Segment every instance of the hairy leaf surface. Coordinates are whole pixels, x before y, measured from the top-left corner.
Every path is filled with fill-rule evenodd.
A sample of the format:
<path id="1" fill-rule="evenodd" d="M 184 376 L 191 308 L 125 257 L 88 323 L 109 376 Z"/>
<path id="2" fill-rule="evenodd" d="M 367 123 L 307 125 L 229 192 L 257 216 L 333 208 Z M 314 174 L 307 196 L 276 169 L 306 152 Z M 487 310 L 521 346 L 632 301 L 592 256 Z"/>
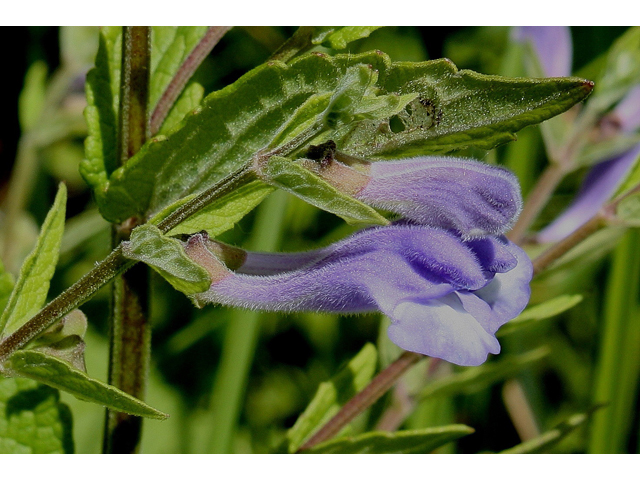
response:
<path id="1" fill-rule="evenodd" d="M 209 275 L 205 269 L 196 263 L 187 256 L 180 241 L 163 235 L 158 228 L 151 224 L 147 224 L 138 227 L 133 230 L 129 241 L 123 243 L 123 255 L 128 258 L 144 262 L 150 266 L 171 284 L 176 289 L 186 294 L 193 294 L 202 292 L 208 289 L 211 283 Z"/>
<path id="2" fill-rule="evenodd" d="M 199 108 L 166 137 L 159 137 L 149 142 L 123 167 L 114 172 L 106 189 L 96 192 L 103 216 L 114 222 L 136 215 L 150 217 L 185 196 L 200 192 L 246 164 L 260 151 L 275 151 L 293 140 L 301 154 L 305 146 L 332 138 L 345 152 L 368 157 L 385 158 L 430 153 L 441 153 L 470 146 L 489 148 L 513 138 L 514 131 L 560 113 L 587 96 L 592 84 L 580 79 L 514 79 L 482 75 L 467 71 L 459 71 L 447 60 L 412 63 L 407 62 L 393 63 L 381 51 L 362 54 L 330 56 L 314 53 L 294 59 L 290 64 L 274 61 L 257 67 L 229 86 L 208 96 Z M 363 89 L 362 85 L 359 65 L 365 65 L 371 75 L 366 80 L 369 86 Z M 380 96 L 401 98 L 384 108 L 375 98 Z M 399 112 L 387 119 L 390 109 Z M 347 89 L 340 95 L 338 87 Z"/>
<path id="3" fill-rule="evenodd" d="M 349 223 L 356 224 L 367 224 L 388 225 L 388 221 L 371 207 L 340 191 L 320 177 L 302 166 L 285 158 L 274 156 L 269 159 L 267 166 L 262 173 L 275 185 L 315 206 L 339 216 Z"/>

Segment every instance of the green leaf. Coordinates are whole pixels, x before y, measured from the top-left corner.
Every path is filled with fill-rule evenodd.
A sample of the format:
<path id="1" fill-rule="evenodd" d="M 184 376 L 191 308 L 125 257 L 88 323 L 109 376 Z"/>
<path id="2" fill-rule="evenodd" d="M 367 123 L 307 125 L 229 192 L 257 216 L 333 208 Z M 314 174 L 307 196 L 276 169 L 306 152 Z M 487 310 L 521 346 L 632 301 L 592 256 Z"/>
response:
<path id="1" fill-rule="evenodd" d="M 338 63 L 330 56 L 312 54 L 295 59 L 290 65 L 279 62 L 269 62 L 249 72 L 233 84 L 208 96 L 194 113 L 187 116 L 181 126 L 166 137 L 157 137 L 146 145 L 120 169 L 113 174 L 106 189 L 96 192 L 96 198 L 104 216 L 111 221 L 118 221 L 134 215 L 151 216 L 169 206 L 188 194 L 199 193 L 247 163 L 262 149 L 276 147 L 289 141 L 296 135 L 302 135 L 321 123 L 334 92 L 348 68 L 363 63 L 353 56 Z"/>
<path id="2" fill-rule="evenodd" d="M 342 27 L 314 27 L 311 40 L 312 44 L 317 45 L 321 44 L 324 46 L 335 49 L 344 49 L 350 43 L 356 40 L 368 37 L 374 31 L 380 28 L 379 26 L 344 26 Z"/>
<path id="3" fill-rule="evenodd" d="M 127 258 L 144 262 L 150 266 L 171 284 L 176 289 L 188 295 L 202 292 L 208 289 L 211 283 L 209 275 L 205 269 L 196 263 L 187 256 L 180 241 L 163 235 L 158 228 L 150 224 L 145 224 L 134 229 L 131 234 L 130 240 L 122 244 L 123 255 Z"/>
<path id="4" fill-rule="evenodd" d="M 89 134 L 85 142 L 85 152 L 86 158 L 80 165 L 81 174 L 98 195 L 107 186 L 109 177 L 118 165 L 117 156 L 117 114 L 119 106 L 119 86 L 120 80 L 122 27 L 102 27 L 100 34 L 100 42 L 96 59 L 96 66 L 87 75 L 86 90 L 88 103 L 85 114 Z M 158 100 L 184 60 L 206 32 L 207 27 L 153 27 L 150 84 L 150 105 L 155 106 Z M 167 131 L 198 105 L 202 97 L 203 88 L 193 82 L 184 90 L 171 110 L 163 125 L 162 132 Z"/>
<path id="5" fill-rule="evenodd" d="M 541 320 L 553 317 L 573 307 L 582 301 L 582 295 L 563 295 L 547 301 L 541 304 L 530 307 L 523 311 L 520 315 L 503 326 L 498 332 L 498 336 L 503 336 L 536 323 Z"/>
<path id="6" fill-rule="evenodd" d="M 169 231 L 167 235 L 190 234 L 204 230 L 213 238 L 230 229 L 254 208 L 262 202 L 275 188 L 260 181 L 253 181 L 236 189 L 229 194 L 213 202 Z M 176 208 L 192 199 L 196 195 L 190 195 L 159 214 L 153 217 L 152 222 L 157 223 Z"/>
<path id="7" fill-rule="evenodd" d="M 47 73 L 47 64 L 41 61 L 35 61 L 29 68 L 26 74 L 24 82 L 24 86 L 19 96 L 18 103 L 20 126 L 23 132 L 31 130 L 36 124 L 40 117 L 45 103 Z"/>
<path id="8" fill-rule="evenodd" d="M 99 404 L 113 410 L 121 411 L 129 414 L 156 419 L 166 419 L 167 415 L 149 406 L 140 400 L 98 380 L 89 377 L 83 372 L 74 368 L 67 362 L 35 350 L 22 350 L 12 354 L 4 366 L 10 371 L 16 375 L 29 378 L 53 387 L 70 393 L 82 400 Z"/>
<path id="9" fill-rule="evenodd" d="M 491 384 L 513 376 L 522 370 L 534 365 L 549 354 L 549 348 L 542 347 L 520 355 L 503 355 L 498 362 L 486 363 L 479 367 L 465 368 L 458 373 L 430 382 L 420 393 L 419 398 L 431 398 L 435 396 L 445 396 L 463 393 L 469 393 L 477 391 Z"/>
<path id="10" fill-rule="evenodd" d="M 553 429 L 537 437 L 522 443 L 512 448 L 498 452 L 502 454 L 515 454 L 538 453 L 542 453 L 547 451 L 565 437 L 585 423 L 596 410 L 602 406 L 599 406 L 591 411 L 583 414 L 576 414 L 560 424 Z"/>
<path id="11" fill-rule="evenodd" d="M 349 454 L 388 454 L 411 453 L 428 453 L 443 445 L 474 432 L 473 428 L 463 425 L 448 425 L 446 426 L 395 432 L 373 431 L 353 437 L 338 438 L 318 445 L 308 450 L 304 450 L 304 453 Z"/>
<path id="12" fill-rule="evenodd" d="M 472 146 L 489 149 L 512 138 L 515 131 L 560 113 L 587 96 L 591 89 L 591 83 L 580 79 L 513 79 L 489 76 L 459 70 L 447 60 L 414 63 L 406 62 L 392 63 L 383 52 L 332 56 L 315 53 L 296 58 L 289 65 L 273 60 L 249 72 L 233 84 L 208 96 L 197 109 L 166 137 L 157 137 L 145 145 L 140 152 L 112 174 L 106 187 L 95 192 L 103 216 L 111 221 L 121 221 L 135 215 L 149 217 L 189 194 L 199 193 L 250 162 L 265 151 L 277 151 L 296 136 L 295 146 L 300 151 L 308 145 L 333 139 L 345 153 L 383 158 L 429 153 L 439 153 Z M 346 110 L 334 110 L 331 101 L 338 87 L 347 87 L 343 97 L 355 101 L 346 103 Z M 356 95 L 364 80 L 372 83 L 363 98 Z M 374 117 L 405 107 L 390 119 Z M 365 65 L 370 74 L 362 76 L 363 69 L 357 65 Z M 390 97 L 379 101 L 378 96 L 398 96 L 397 100 Z M 398 122 L 404 127 L 398 132 L 393 131 Z M 405 102 L 416 95 L 420 96 L 404 107 Z M 345 123 L 352 115 L 354 122 Z"/>
<path id="13" fill-rule="evenodd" d="M 87 73 L 86 87 L 87 105 L 84 112 L 88 130 L 88 135 L 85 141 L 85 153 L 86 159 L 81 162 L 80 171 L 86 182 L 96 191 L 106 187 L 108 177 L 118 164 L 117 157 L 117 114 L 119 106 L 119 92 L 121 57 L 122 27 L 101 27 L 99 44 L 95 67 Z"/>
<path id="14" fill-rule="evenodd" d="M 591 400 L 593 404 L 607 403 L 608 407 L 596 413 L 590 425 L 588 447 L 588 453 L 619 453 L 627 451 L 630 432 L 629 418 L 635 414 L 635 404 L 637 397 L 638 374 L 640 373 L 640 359 L 638 355 L 638 342 L 640 335 L 638 320 L 638 299 L 640 295 L 640 229 L 626 229 L 625 234 L 617 244 L 612 256 L 611 265 L 604 287 L 600 327 L 598 331 L 598 351 L 592 378 Z"/>
<path id="15" fill-rule="evenodd" d="M 416 99 L 417 94 L 413 93 L 402 95 L 391 94 L 377 96 L 376 90 L 372 88 L 378 81 L 378 73 L 369 65 L 356 65 L 347 68 L 330 99 L 329 104 L 324 113 L 326 123 L 332 126 L 336 126 L 338 122 L 347 123 L 362 119 L 386 119 L 401 112 L 412 100 Z"/>
<path id="16" fill-rule="evenodd" d="M 72 434 L 72 418 L 68 407 L 59 401 L 59 392 L 52 388 L 29 379 L 0 377 L 0 454 L 18 454 L 73 453 L 74 449 Z"/>
<path id="17" fill-rule="evenodd" d="M 364 157 L 389 158 L 444 153 L 472 146 L 488 150 L 502 143 L 515 139 L 515 132 L 527 126 L 541 122 L 563 112 L 588 96 L 593 86 L 591 82 L 577 78 L 543 79 L 512 78 L 484 75 L 468 70 L 459 71 L 448 59 L 420 63 L 399 62 L 391 65 L 385 75 L 381 75 L 380 86 L 387 92 L 401 94 L 416 93 L 420 96 L 407 107 L 407 112 L 388 121 L 361 122 L 344 134 L 343 143 L 338 146 L 347 153 Z"/>
<path id="18" fill-rule="evenodd" d="M 273 156 L 268 161 L 260 175 L 274 185 L 322 209 L 340 216 L 349 223 L 356 224 L 367 224 L 388 225 L 388 221 L 371 207 L 340 191 L 320 177 L 297 163 L 283 157 Z"/>
<path id="19" fill-rule="evenodd" d="M 0 319 L 0 334 L 6 337 L 17 329 L 43 306 L 49 289 L 49 283 L 54 273 L 58 258 L 61 240 L 63 235 L 64 228 L 67 194 L 65 185 L 61 182 L 53 205 L 44 221 L 36 245 L 23 264 L 15 286 Z"/>
<path id="20" fill-rule="evenodd" d="M 320 384 L 313 399 L 291 429 L 286 433 L 287 443 L 287 452 L 294 453 L 304 442 L 308 438 L 334 415 L 338 412 L 340 406 L 347 402 L 352 396 L 364 388 L 370 381 L 376 368 L 377 356 L 375 347 L 367 343 L 360 352 L 337 374 L 328 381 Z"/>

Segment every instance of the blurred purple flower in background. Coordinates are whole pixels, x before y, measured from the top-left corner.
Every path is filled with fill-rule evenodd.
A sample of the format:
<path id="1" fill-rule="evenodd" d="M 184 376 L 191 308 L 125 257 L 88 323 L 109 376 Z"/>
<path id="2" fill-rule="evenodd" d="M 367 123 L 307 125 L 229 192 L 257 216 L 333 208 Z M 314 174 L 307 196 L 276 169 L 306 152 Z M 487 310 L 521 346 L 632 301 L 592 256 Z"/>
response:
<path id="1" fill-rule="evenodd" d="M 572 59 L 572 44 L 570 28 L 560 26 L 558 27 L 533 26 L 529 27 L 515 27 L 512 31 L 512 39 L 517 42 L 523 43 L 530 42 L 536 54 L 542 70 L 540 76 L 556 77 L 567 76 L 571 75 Z"/>
<path id="2" fill-rule="evenodd" d="M 595 165 L 587 174 L 579 192 L 571 205 L 565 211 L 546 227 L 538 233 L 537 240 L 541 243 L 554 242 L 563 239 L 594 216 L 608 199 L 613 195 L 640 153 L 640 144 L 628 150 Z M 512 32 L 512 39 L 521 42 L 530 42 L 542 68 L 541 75 L 552 76 L 566 76 L 571 74 L 572 52 L 571 33 L 569 27 L 515 27 Z M 640 84 L 631 90 L 618 104 L 615 108 L 601 119 L 598 126 L 598 136 L 606 138 L 631 134 L 640 127 Z"/>
<path id="3" fill-rule="evenodd" d="M 227 248 L 201 234 L 193 235 L 185 245 L 186 253 L 210 272 L 213 281 L 209 291 L 192 296 L 197 304 L 216 303 L 246 308 L 277 311 L 319 311 L 341 313 L 355 313 L 380 310 L 393 321 L 388 331 L 390 339 L 403 349 L 441 358 L 460 365 L 480 365 L 489 353 L 498 354 L 501 348 L 495 336 L 498 328 L 521 312 L 529 301 L 532 264 L 522 250 L 502 236 L 486 235 L 486 231 L 498 233 L 505 231 L 518 214 L 521 201 L 519 188 L 512 174 L 502 169 L 480 163 L 448 158 L 424 158 L 373 164 L 364 194 L 356 196 L 377 206 L 383 197 L 385 208 L 405 214 L 410 218 L 388 226 L 366 229 L 323 249 L 299 253 L 273 254 L 248 252 L 231 256 L 242 259 L 237 269 L 232 271 L 214 254 Z"/>
<path id="4" fill-rule="evenodd" d="M 596 165 L 589 171 L 584 180 L 580 190 L 572 203 L 565 211 L 546 227 L 538 233 L 537 238 L 539 242 L 544 243 L 557 241 L 564 238 L 593 217 L 608 199 L 613 195 L 640 154 L 640 143 L 629 150 L 613 158 L 602 162 Z M 615 134 L 632 133 L 640 127 L 640 85 L 631 90 L 623 100 L 600 122 L 604 129 L 616 128 Z"/>

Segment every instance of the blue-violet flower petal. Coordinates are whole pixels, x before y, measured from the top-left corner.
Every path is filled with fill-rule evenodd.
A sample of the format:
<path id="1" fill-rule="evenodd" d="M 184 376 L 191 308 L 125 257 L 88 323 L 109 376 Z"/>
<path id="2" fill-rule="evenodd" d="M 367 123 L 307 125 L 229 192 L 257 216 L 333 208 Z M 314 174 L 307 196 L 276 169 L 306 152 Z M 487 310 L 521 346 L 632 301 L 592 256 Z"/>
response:
<path id="1" fill-rule="evenodd" d="M 418 225 L 397 224 L 390 226 L 363 230 L 326 248 L 310 252 L 287 254 L 248 253 L 243 265 L 234 272 L 228 269 L 211 254 L 209 260 L 204 261 L 202 252 L 208 241 L 202 234 L 195 234 L 185 245 L 187 253 L 212 271 L 213 283 L 208 291 L 193 296 L 196 303 L 217 303 L 255 309 L 281 311 L 309 310 L 342 313 L 353 313 L 380 310 L 392 319 L 389 337 L 401 348 L 444 359 L 460 365 L 478 365 L 484 362 L 489 353 L 499 353 L 500 347 L 494 335 L 500 326 L 520 313 L 529 300 L 529 283 L 532 273 L 531 263 L 524 252 L 506 239 L 493 237 L 466 241 L 456 234 L 442 229 Z"/>
<path id="2" fill-rule="evenodd" d="M 369 172 L 371 179 L 354 197 L 367 204 L 399 214 L 403 217 L 417 223 L 455 231 L 465 238 L 471 238 L 503 234 L 510 229 L 520 213 L 522 202 L 519 184 L 516 177 L 508 170 L 476 161 L 445 157 L 421 157 L 395 161 L 381 161 L 372 163 Z"/>
<path id="3" fill-rule="evenodd" d="M 569 27 L 557 26 L 531 26 L 527 27 L 515 27 L 512 32 L 512 37 L 515 41 L 524 42 L 528 41 L 531 42 L 542 68 L 544 76 L 555 77 L 568 76 L 571 74 L 572 62 L 572 45 L 571 32 Z"/>

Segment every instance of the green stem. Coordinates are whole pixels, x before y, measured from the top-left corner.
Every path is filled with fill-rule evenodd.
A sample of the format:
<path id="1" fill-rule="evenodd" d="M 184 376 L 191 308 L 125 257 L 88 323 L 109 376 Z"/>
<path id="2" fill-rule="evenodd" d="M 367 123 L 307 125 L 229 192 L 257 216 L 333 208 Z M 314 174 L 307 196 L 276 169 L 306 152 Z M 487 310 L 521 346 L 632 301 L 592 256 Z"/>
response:
<path id="1" fill-rule="evenodd" d="M 254 354 L 260 327 L 261 312 L 233 310 L 227 327 L 220 361 L 212 393 L 212 401 L 210 406 L 212 431 L 209 453 L 232 453 L 232 442 L 244 397 L 245 389 Z M 287 196 L 283 191 L 276 191 L 260 205 L 249 247 L 261 251 L 276 251 L 280 242 L 286 206 Z"/>
<path id="2" fill-rule="evenodd" d="M 86 274 L 77 282 L 64 291 L 49 303 L 21 327 L 0 343 L 0 364 L 4 363 L 12 353 L 23 347 L 58 320 L 88 300 L 102 287 L 108 283 L 121 273 L 136 263 L 136 262 L 123 257 L 120 246 L 114 250 L 92 270 Z"/>
<path id="3" fill-rule="evenodd" d="M 211 26 L 207 31 L 203 37 L 190 53 L 178 70 L 165 90 L 153 111 L 150 121 L 150 129 L 151 135 L 155 135 L 160 129 L 166 117 L 189 80 L 206 57 L 220 40 L 232 27 L 226 26 Z"/>
<path id="4" fill-rule="evenodd" d="M 251 168 L 247 165 L 234 172 L 180 207 L 168 215 L 156 225 L 162 233 L 167 233 L 192 215 L 196 213 L 214 201 L 230 193 L 236 189 L 256 179 L 257 177 Z"/>
<path id="5" fill-rule="evenodd" d="M 632 316 L 637 311 L 638 295 L 640 288 L 640 230 L 632 229 L 627 232 L 616 248 L 606 289 L 601 340 L 599 356 L 596 370 L 593 403 L 601 403 L 608 402 L 608 406 L 593 415 L 588 448 L 589 453 L 624 453 L 625 449 L 629 425 L 629 421 L 633 416 L 633 409 L 624 407 L 629 406 L 628 396 L 634 394 L 635 388 L 629 388 L 628 379 L 623 368 L 627 357 L 635 357 L 638 345 L 627 342 L 630 332 L 638 331 L 634 324 L 638 320 Z"/>
<path id="6" fill-rule="evenodd" d="M 112 312 L 110 338 L 109 383 L 119 389 L 144 401 L 150 358 L 150 343 L 151 333 L 148 308 L 148 269 L 144 264 L 138 264 L 115 280 L 112 295 Z M 121 165 L 138 152 L 149 136 L 148 105 L 150 60 L 151 54 L 150 27 L 123 27 L 122 73 L 121 78 L 118 142 L 119 156 Z M 106 416 L 103 452 L 108 453 L 138 453 L 143 418 L 107 409 Z M 127 239 L 131 230 L 138 223 L 134 218 L 120 225 L 114 225 L 113 232 L 114 246 Z"/>
<path id="7" fill-rule="evenodd" d="M 125 164 L 134 154 L 138 152 L 149 136 L 148 106 L 149 86 L 150 52 L 151 45 L 150 38 L 150 27 L 123 27 L 122 58 L 118 136 L 118 148 L 120 165 Z"/>
<path id="8" fill-rule="evenodd" d="M 331 438 L 335 435 L 358 415 L 374 403 L 392 387 L 402 374 L 403 374 L 412 366 L 425 357 L 417 353 L 405 351 L 399 358 L 382 371 L 361 391 L 345 404 L 335 416 L 329 421 L 298 450 L 300 451 L 309 449 Z"/>

